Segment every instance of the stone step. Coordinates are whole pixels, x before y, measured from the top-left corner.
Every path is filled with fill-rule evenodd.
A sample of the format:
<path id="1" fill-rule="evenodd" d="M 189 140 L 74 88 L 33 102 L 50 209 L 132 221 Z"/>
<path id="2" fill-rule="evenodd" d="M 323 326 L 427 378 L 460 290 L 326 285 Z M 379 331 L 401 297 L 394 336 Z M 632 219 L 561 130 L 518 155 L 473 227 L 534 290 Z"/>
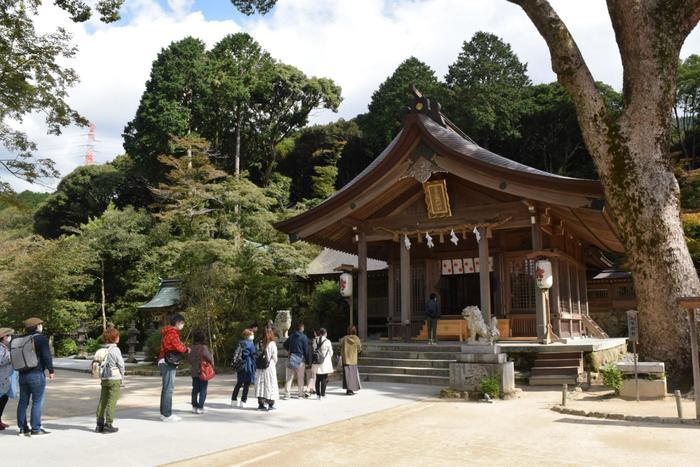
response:
<path id="1" fill-rule="evenodd" d="M 451 360 L 429 360 L 407 359 L 395 359 L 371 357 L 360 357 L 357 364 L 364 366 L 397 366 L 404 367 L 427 368 L 441 368 L 448 369 Z"/>
<path id="2" fill-rule="evenodd" d="M 358 367 L 360 374 L 396 374 L 418 376 L 434 376 L 449 377 L 449 368 L 426 368 L 408 367 L 386 366 L 365 366 L 360 363 Z"/>
<path id="3" fill-rule="evenodd" d="M 534 368 L 541 367 L 552 367 L 575 366 L 581 366 L 581 358 L 576 358 L 574 359 L 544 359 L 546 360 L 537 359 L 534 364 Z"/>
<path id="4" fill-rule="evenodd" d="M 361 377 L 362 381 L 373 382 L 384 382 L 406 384 L 421 384 L 445 387 L 449 386 L 450 381 L 450 377 L 430 376 L 422 376 L 398 374 L 386 374 L 368 373 L 362 374 L 361 372 Z"/>
<path id="5" fill-rule="evenodd" d="M 575 378 L 579 375 L 580 371 L 579 366 L 562 366 L 558 367 L 538 367 L 532 368 L 531 374 L 534 376 L 552 375 L 567 376 L 572 376 Z"/>
<path id="6" fill-rule="evenodd" d="M 537 360 L 545 360 L 552 359 L 556 360 L 563 359 L 581 359 L 582 355 L 581 352 L 542 352 L 537 354 Z"/>
<path id="7" fill-rule="evenodd" d="M 529 377 L 529 386 L 560 386 L 563 384 L 567 384 L 570 386 L 576 386 L 578 382 L 576 377 L 571 376 L 549 375 L 544 375 L 536 376 L 534 375 Z"/>
<path id="8" fill-rule="evenodd" d="M 430 352 L 408 351 L 393 351 L 367 350 L 363 349 L 361 356 L 363 358 L 378 358 L 401 359 L 437 360 L 456 360 L 456 353 L 450 352 Z"/>
<path id="9" fill-rule="evenodd" d="M 441 344 L 436 345 L 420 344 L 402 344 L 380 343 L 368 343 L 363 345 L 363 351 L 373 351 L 377 350 L 386 351 L 400 351 L 423 352 L 450 352 L 452 353 L 461 352 L 461 345 Z"/>

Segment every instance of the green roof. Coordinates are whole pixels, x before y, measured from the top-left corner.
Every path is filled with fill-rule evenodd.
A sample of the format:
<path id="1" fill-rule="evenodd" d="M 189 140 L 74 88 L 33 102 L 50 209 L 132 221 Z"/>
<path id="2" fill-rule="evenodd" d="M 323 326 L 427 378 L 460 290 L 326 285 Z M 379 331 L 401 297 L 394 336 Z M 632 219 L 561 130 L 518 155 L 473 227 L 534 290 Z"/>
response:
<path id="1" fill-rule="evenodd" d="M 159 289 L 153 298 L 149 302 L 138 307 L 140 309 L 158 309 L 172 307 L 180 303 L 180 291 L 181 279 L 161 279 L 160 285 Z"/>

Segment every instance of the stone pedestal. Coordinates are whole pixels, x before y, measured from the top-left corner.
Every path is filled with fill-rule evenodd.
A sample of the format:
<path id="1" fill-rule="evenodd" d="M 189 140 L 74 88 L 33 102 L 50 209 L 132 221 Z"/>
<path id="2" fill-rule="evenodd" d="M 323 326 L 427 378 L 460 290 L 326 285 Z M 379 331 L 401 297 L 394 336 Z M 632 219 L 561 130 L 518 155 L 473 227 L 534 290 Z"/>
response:
<path id="1" fill-rule="evenodd" d="M 506 353 L 501 353 L 499 345 L 473 344 L 471 345 L 462 345 L 461 353 L 457 355 L 457 363 L 450 363 L 450 386 L 455 389 L 470 391 L 479 391 L 482 380 L 489 377 L 496 377 L 500 385 L 503 394 L 509 394 L 515 391 L 514 362 L 508 362 Z"/>

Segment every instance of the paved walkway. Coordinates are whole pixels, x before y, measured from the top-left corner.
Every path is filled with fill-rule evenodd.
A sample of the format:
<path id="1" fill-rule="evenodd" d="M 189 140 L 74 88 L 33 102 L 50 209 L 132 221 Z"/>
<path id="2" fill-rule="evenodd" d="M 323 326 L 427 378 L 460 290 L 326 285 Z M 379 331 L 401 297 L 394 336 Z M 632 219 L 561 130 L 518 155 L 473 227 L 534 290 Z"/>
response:
<path id="1" fill-rule="evenodd" d="M 232 384 L 232 379 L 217 379 L 212 382 L 212 394 L 207 400 L 207 413 L 203 415 L 192 414 L 188 403 L 191 378 L 177 378 L 174 402 L 174 412 L 183 418 L 183 422 L 172 424 L 159 421 L 158 400 L 160 380 L 156 378 L 133 377 L 121 400 L 115 424 L 121 431 L 113 435 L 99 435 L 94 432 L 94 412 L 99 383 L 80 373 L 58 372 L 56 381 L 49 385 L 46 405 L 47 415 L 43 426 L 53 433 L 47 436 L 29 438 L 16 436 L 16 427 L 0 432 L 0 444 L 3 448 L 3 464 L 16 466 L 37 465 L 37 460 L 28 454 L 37 453 L 52 466 L 132 466 L 155 465 L 186 459 L 256 442 L 404 405 L 436 394 L 437 388 L 425 386 L 397 385 L 378 383 L 368 384 L 358 395 L 349 397 L 335 384 L 331 384 L 326 401 L 295 399 L 278 402 L 279 409 L 272 412 L 258 412 L 251 396 L 247 409 L 235 409 L 228 406 Z M 7 408 L 7 422 L 14 422 L 15 400 Z M 65 406 L 85 415 L 66 417 Z M 57 412 L 62 416 L 54 418 Z"/>

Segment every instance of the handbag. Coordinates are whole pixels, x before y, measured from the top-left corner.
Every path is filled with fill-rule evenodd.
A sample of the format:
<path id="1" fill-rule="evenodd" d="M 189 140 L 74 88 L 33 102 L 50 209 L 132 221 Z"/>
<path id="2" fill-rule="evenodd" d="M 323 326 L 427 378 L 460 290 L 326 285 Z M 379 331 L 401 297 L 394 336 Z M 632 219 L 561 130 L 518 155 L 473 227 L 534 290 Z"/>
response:
<path id="1" fill-rule="evenodd" d="M 179 352 L 173 351 L 167 351 L 164 356 L 164 359 L 166 363 L 172 366 L 177 367 L 182 362 L 184 354 Z"/>
<path id="2" fill-rule="evenodd" d="M 8 391 L 6 395 L 12 399 L 16 398 L 19 394 L 18 374 L 17 371 L 13 370 L 10 376 L 10 383 Z"/>
<path id="3" fill-rule="evenodd" d="M 216 375 L 214 368 L 208 361 L 202 360 L 200 366 L 199 379 L 203 381 L 208 381 L 214 378 Z"/>
<path id="4" fill-rule="evenodd" d="M 302 363 L 303 359 L 302 355 L 296 354 L 290 354 L 288 360 L 287 364 L 287 368 L 294 369 L 295 369 L 299 368 Z"/>

